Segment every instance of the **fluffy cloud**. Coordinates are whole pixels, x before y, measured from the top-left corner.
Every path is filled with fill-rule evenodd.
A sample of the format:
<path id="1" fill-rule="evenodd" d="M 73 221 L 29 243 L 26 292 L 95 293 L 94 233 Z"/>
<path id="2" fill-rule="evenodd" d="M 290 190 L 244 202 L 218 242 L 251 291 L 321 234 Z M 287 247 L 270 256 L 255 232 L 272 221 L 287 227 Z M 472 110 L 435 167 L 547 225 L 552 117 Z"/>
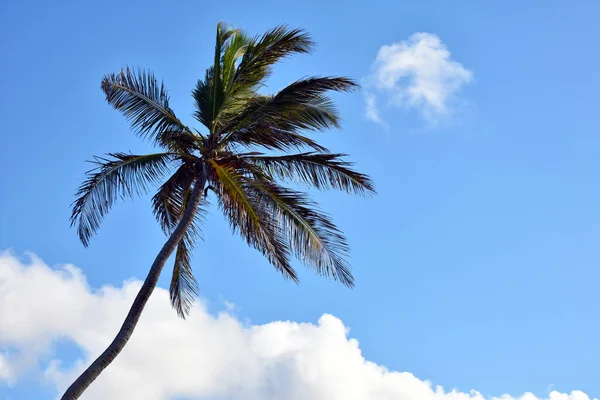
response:
<path id="1" fill-rule="evenodd" d="M 125 350 L 83 397 L 89 400 L 142 398 L 150 400 L 159 400 L 179 398 L 232 400 L 236 399 L 345 400 L 485 400 L 478 392 L 445 391 L 406 372 L 390 371 L 363 358 L 357 340 L 348 338 L 348 330 L 340 320 L 330 315 L 323 315 L 316 324 L 278 321 L 260 325 L 246 325 L 230 314 L 210 315 L 202 303 L 197 303 L 189 319 L 185 321 L 178 319 L 170 307 L 166 290 L 158 289 L 151 299 L 136 331 Z M 125 282 L 121 288 L 107 286 L 93 291 L 79 269 L 69 265 L 54 270 L 33 255 L 24 263 L 8 252 L 0 255 L 0 381 L 16 381 L 28 368 L 41 367 L 48 382 L 60 392 L 89 361 L 103 349 L 116 331 L 141 283 L 137 281 Z M 68 339 L 82 350 L 82 359 L 67 365 L 56 359 L 46 363 L 39 360 L 47 359 L 53 342 Z M 586 393 L 575 391 L 570 394 L 550 393 L 549 400 L 590 400 Z M 519 400 L 539 400 L 533 394 L 524 394 Z M 509 396 L 502 396 L 497 400 L 515 400 Z M 3 356 L 2 349 L 11 351 Z"/>
<path id="2" fill-rule="evenodd" d="M 428 33 L 414 33 L 408 40 L 383 46 L 379 50 L 370 75 L 367 79 L 366 108 L 366 118 L 382 124 L 380 102 L 393 106 L 417 108 L 427 120 L 436 121 L 451 114 L 451 104 L 460 88 L 473 80 L 473 74 L 459 63 L 453 60 L 450 52 L 438 36 Z"/>

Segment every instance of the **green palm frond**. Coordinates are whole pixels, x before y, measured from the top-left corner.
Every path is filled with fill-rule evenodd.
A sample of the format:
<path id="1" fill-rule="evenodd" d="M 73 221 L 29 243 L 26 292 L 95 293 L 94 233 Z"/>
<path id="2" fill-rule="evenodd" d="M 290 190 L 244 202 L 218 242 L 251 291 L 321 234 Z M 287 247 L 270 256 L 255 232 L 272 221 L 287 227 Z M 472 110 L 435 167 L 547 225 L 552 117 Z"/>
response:
<path id="1" fill-rule="evenodd" d="M 225 130 L 228 135 L 220 142 L 232 146 L 239 145 L 247 147 L 262 147 L 268 149 L 284 151 L 303 149 L 307 147 L 319 152 L 329 152 L 326 148 L 315 141 L 298 132 L 296 128 L 286 125 L 282 127 L 276 125 L 265 119 L 265 120 L 254 123 L 250 128 L 241 128 L 233 131 Z M 238 120 L 242 120 L 264 106 L 271 100 L 271 96 L 257 96 L 248 100 L 244 110 L 239 116 Z"/>
<path id="2" fill-rule="evenodd" d="M 281 272 L 283 276 L 294 281 L 298 281 L 297 275 L 289 261 L 289 254 L 290 250 L 280 226 L 276 224 L 272 217 L 260 202 L 259 196 L 249 176 L 241 173 L 230 165 L 222 165 L 211 159 L 210 164 L 215 173 L 209 178 L 218 191 L 220 205 L 234 232 L 239 232 L 249 245 L 261 252 L 277 270 Z"/>
<path id="3" fill-rule="evenodd" d="M 148 137 L 154 142 L 170 150 L 176 140 L 169 133 L 176 132 L 193 135 L 189 128 L 184 125 L 175 115 L 173 111 L 169 106 L 169 96 L 163 84 L 159 83 L 151 72 L 140 70 L 136 72 L 127 67 L 116 74 L 108 74 L 102 80 L 101 87 L 105 94 L 107 102 L 126 117 L 130 123 L 133 130 L 142 137 Z"/>
<path id="4" fill-rule="evenodd" d="M 251 38 L 239 29 L 236 29 L 227 43 L 223 53 L 221 62 L 222 64 L 222 80 L 226 94 L 232 86 L 238 62 L 245 53 L 247 48 L 251 43 Z"/>
<path id="5" fill-rule="evenodd" d="M 78 234 L 84 246 L 88 247 L 90 238 L 97 230 L 104 216 L 118 198 L 126 197 L 146 193 L 149 184 L 157 184 L 167 171 L 173 159 L 173 155 L 169 153 L 160 153 L 145 155 L 137 155 L 121 153 L 112 153 L 107 155 L 112 158 L 95 157 L 96 167 L 86 173 L 87 178 L 79 188 L 76 194 L 77 198 L 73 204 L 73 209 L 71 217 L 71 225 L 77 225 Z"/>
<path id="6" fill-rule="evenodd" d="M 263 80 L 270 74 L 272 65 L 289 55 L 296 53 L 306 53 L 311 50 L 313 43 L 307 34 L 298 29 L 290 30 L 284 26 L 280 26 L 267 32 L 261 37 L 249 38 L 241 30 L 229 31 L 227 37 L 223 36 L 220 25 L 217 31 L 217 42 L 214 61 L 210 75 L 206 77 L 204 81 L 198 83 L 194 96 L 198 107 L 206 107 L 202 110 L 198 108 L 197 114 L 205 125 L 210 120 L 209 128 L 211 132 L 218 131 L 220 136 L 226 126 L 230 126 L 230 121 L 239 115 L 243 110 L 248 102 L 257 96 L 257 89 L 264 84 Z M 208 98 L 202 90 L 209 86 L 208 102 L 204 99 Z"/>
<path id="7" fill-rule="evenodd" d="M 332 102 L 324 93 L 328 91 L 346 91 L 351 90 L 357 86 L 352 80 L 342 77 L 328 77 L 318 78 L 314 77 L 296 81 L 273 96 L 257 96 L 250 101 L 246 101 L 246 107 L 222 130 L 226 133 L 222 143 L 250 144 L 281 150 L 287 150 L 292 147 L 310 147 L 317 151 L 324 152 L 324 148 L 302 134 L 302 130 L 320 130 L 340 126 L 340 117 Z"/>
<path id="8" fill-rule="evenodd" d="M 283 26 L 278 27 L 269 31 L 260 37 L 250 38 L 239 30 L 227 29 L 222 23 L 217 26 L 217 33 L 214 60 L 210 73 L 204 80 L 198 83 L 194 96 L 198 107 L 197 114 L 205 125 L 212 131 L 221 131 L 224 126 L 228 125 L 228 121 L 239 113 L 244 106 L 246 101 L 256 95 L 256 90 L 262 85 L 264 80 L 270 73 L 272 65 L 289 55 L 296 53 L 306 53 L 311 50 L 313 43 L 305 32 L 296 29 L 291 30 Z M 203 92 L 203 88 L 208 88 L 208 96 Z"/>
<path id="9" fill-rule="evenodd" d="M 266 171 L 270 175 L 286 180 L 290 180 L 320 189 L 334 189 L 361 195 L 376 193 L 373 184 L 368 176 L 351 169 L 352 163 L 343 160 L 344 154 L 337 154 L 308 152 L 296 154 L 279 156 L 270 156 L 259 153 L 238 154 L 237 156 L 254 165 L 259 169 Z"/>
<path id="10" fill-rule="evenodd" d="M 217 32 L 214 59 L 213 64 L 207 71 L 204 79 L 198 81 L 195 89 L 192 94 L 194 98 L 196 105 L 195 117 L 202 123 L 212 132 L 224 108 L 231 109 L 231 104 L 233 101 L 233 96 L 227 96 L 228 89 L 231 85 L 236 68 L 238 59 L 243 56 L 245 48 L 249 42 L 248 38 L 244 33 L 237 29 L 229 29 L 223 23 L 219 23 L 217 27 Z M 228 103 L 225 107 L 223 103 Z"/>
<path id="11" fill-rule="evenodd" d="M 258 95 L 253 91 L 241 91 L 233 92 L 233 87 L 235 75 L 239 61 L 243 56 L 251 43 L 251 39 L 240 30 L 236 30 L 227 44 L 223 53 L 222 60 L 222 84 L 224 92 L 223 96 L 223 100 L 218 113 L 215 117 L 217 123 L 215 126 L 215 131 L 220 131 L 225 124 L 242 112 L 250 99 Z"/>
<path id="12" fill-rule="evenodd" d="M 321 275 L 329 277 L 349 287 L 354 287 L 354 279 L 347 261 L 349 250 L 345 238 L 328 216 L 320 212 L 316 203 L 309 200 L 306 194 L 281 187 L 267 180 L 258 178 L 251 182 L 257 189 L 264 207 L 268 209 L 282 228 L 294 254 L 307 265 L 313 268 Z"/>
<path id="13" fill-rule="evenodd" d="M 215 120 L 220 108 L 224 93 L 223 94 L 221 59 L 226 40 L 230 36 L 223 23 L 218 23 L 217 28 L 216 43 L 215 47 L 214 62 L 212 67 L 213 71 L 212 79 L 210 87 L 210 96 L 209 101 L 210 109 L 210 113 L 212 124 L 208 127 L 212 133 L 214 129 Z"/>
<path id="14" fill-rule="evenodd" d="M 241 92 L 254 91 L 263 84 L 264 79 L 269 76 L 272 66 L 282 59 L 293 54 L 309 53 L 312 49 L 314 45 L 308 34 L 299 29 L 289 29 L 285 26 L 278 26 L 262 35 L 251 40 L 248 44 L 241 61 L 236 71 L 229 91 L 229 95 L 239 95 Z"/>
<path id="15" fill-rule="evenodd" d="M 260 106 L 248 107 L 228 128 L 234 131 L 243 128 L 251 129 L 253 125 L 266 123 L 283 128 L 292 129 L 303 129 L 318 130 L 339 127 L 339 115 L 332 102 L 324 93 L 331 91 L 347 91 L 355 89 L 357 85 L 350 79 L 343 77 L 313 77 L 299 80 L 289 85 L 273 96 L 262 99 Z"/>

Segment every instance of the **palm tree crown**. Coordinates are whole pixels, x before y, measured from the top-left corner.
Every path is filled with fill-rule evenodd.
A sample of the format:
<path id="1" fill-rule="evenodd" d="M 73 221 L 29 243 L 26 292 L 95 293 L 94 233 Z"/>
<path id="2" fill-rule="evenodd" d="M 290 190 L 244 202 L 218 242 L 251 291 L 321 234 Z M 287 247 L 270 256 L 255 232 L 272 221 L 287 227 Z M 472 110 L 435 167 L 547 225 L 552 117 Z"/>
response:
<path id="1" fill-rule="evenodd" d="M 188 313 L 197 289 L 190 262 L 191 252 L 199 238 L 202 215 L 207 206 L 208 190 L 214 192 L 219 206 L 233 230 L 241 235 L 249 245 L 259 250 L 284 277 L 297 281 L 298 277 L 290 262 L 292 254 L 318 272 L 351 287 L 354 282 L 347 260 L 348 246 L 342 234 L 306 193 L 284 186 L 294 182 L 322 189 L 334 189 L 362 195 L 375 192 L 368 176 L 353 170 L 342 154 L 332 153 L 305 135 L 306 131 L 339 127 L 340 117 L 333 103 L 325 94 L 329 91 L 349 91 L 357 86 L 352 80 L 342 77 L 311 77 L 298 80 L 273 95 L 258 93 L 274 64 L 290 54 L 311 52 L 313 42 L 304 31 L 278 27 L 258 37 L 249 37 L 241 31 L 218 24 L 214 62 L 192 91 L 195 107 L 194 117 L 206 128 L 202 133 L 183 124 L 170 107 L 168 93 L 150 72 L 125 68 L 118 73 L 105 76 L 101 85 L 108 103 L 125 116 L 137 134 L 148 139 L 161 148 L 160 152 L 144 155 L 117 153 L 95 158 L 96 168 L 90 171 L 78 191 L 71 218 L 84 245 L 88 245 L 91 237 L 98 229 L 102 219 L 117 199 L 144 193 L 153 185 L 158 188 L 152 199 L 153 212 L 165 233 L 170 235 L 181 221 L 194 189 L 203 191 L 200 205 L 191 224 L 177 245 L 170 291 L 172 304 L 182 318 Z"/>

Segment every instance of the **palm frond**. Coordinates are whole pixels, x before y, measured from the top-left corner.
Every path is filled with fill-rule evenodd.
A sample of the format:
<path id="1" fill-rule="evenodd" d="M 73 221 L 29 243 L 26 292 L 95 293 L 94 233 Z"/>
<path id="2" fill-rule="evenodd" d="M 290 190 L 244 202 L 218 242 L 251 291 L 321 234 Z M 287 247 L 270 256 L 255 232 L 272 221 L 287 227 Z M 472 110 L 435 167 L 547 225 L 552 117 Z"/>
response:
<path id="1" fill-rule="evenodd" d="M 320 152 L 329 152 L 326 148 L 320 145 L 315 141 L 297 132 L 295 128 L 288 125 L 281 127 L 271 123 L 268 119 L 255 123 L 248 128 L 241 128 L 230 131 L 226 130 L 227 134 L 221 142 L 230 145 L 240 145 L 248 147 L 255 146 L 283 151 L 306 148 L 307 147 Z M 271 96 L 266 96 L 258 95 L 248 100 L 244 110 L 237 119 L 239 121 L 244 121 L 258 110 L 262 108 L 271 101 Z"/>
<path id="2" fill-rule="evenodd" d="M 287 129 L 304 129 L 319 130 L 334 127 L 339 127 L 339 116 L 332 101 L 323 94 L 329 91 L 347 91 L 355 89 L 357 85 L 350 79 L 343 77 L 313 77 L 299 80 L 289 85 L 273 96 L 262 96 L 259 102 L 249 104 L 247 108 L 234 120 L 225 129 L 234 131 L 243 128 L 250 128 L 257 124 L 265 123 Z"/>
<path id="3" fill-rule="evenodd" d="M 310 201 L 306 194 L 281 187 L 267 180 L 258 178 L 252 181 L 253 185 L 257 188 L 263 204 L 279 223 L 285 233 L 294 254 L 307 265 L 315 269 L 318 274 L 332 278 L 349 287 L 354 287 L 354 279 L 347 261 L 349 250 L 345 238 L 328 216 L 322 213 L 314 202 Z"/>
<path id="4" fill-rule="evenodd" d="M 239 31 L 233 33 L 222 57 L 222 63 L 217 63 L 217 53 L 215 57 L 211 85 L 213 97 L 218 95 L 217 102 L 211 101 L 212 108 L 211 131 L 218 131 L 220 136 L 226 126 L 230 126 L 230 120 L 236 117 L 243 109 L 249 100 L 257 95 L 256 90 L 262 85 L 264 80 L 270 73 L 272 65 L 289 55 L 296 53 L 307 53 L 311 50 L 313 43 L 304 31 L 297 29 L 289 29 L 284 26 L 279 26 L 267 32 L 263 36 L 250 39 L 246 35 Z M 217 46 L 224 44 L 217 36 Z M 241 57 L 238 65 L 236 61 Z"/>
<path id="5" fill-rule="evenodd" d="M 210 89 L 210 112 L 212 124 L 209 128 L 212 133 L 214 129 L 215 118 L 219 111 L 223 95 L 221 59 L 224 45 L 228 35 L 227 31 L 223 23 L 220 22 L 217 26 L 216 42 L 215 47 L 214 62 L 212 67 L 213 71 L 212 79 Z"/>
<path id="6" fill-rule="evenodd" d="M 164 131 L 159 134 L 159 140 L 163 143 L 163 147 L 174 153 L 184 157 L 193 155 L 195 151 L 200 150 L 204 144 L 205 137 L 198 132 L 190 133 L 192 132 L 178 131 Z"/>
<path id="7" fill-rule="evenodd" d="M 251 43 L 251 39 L 238 29 L 232 36 L 230 40 L 227 44 L 222 57 L 222 78 L 224 93 L 223 100 L 216 118 L 214 130 L 220 132 L 227 122 L 233 119 L 244 110 L 249 100 L 257 95 L 253 90 L 239 90 L 234 93 L 233 89 L 235 74 L 240 58 L 244 55 Z"/>
<path id="8" fill-rule="evenodd" d="M 231 147 L 239 145 L 249 148 L 259 147 L 271 150 L 288 151 L 293 150 L 297 151 L 306 150 L 306 148 L 310 148 L 318 152 L 328 153 L 329 150 L 315 141 L 299 133 L 266 125 L 258 125 L 250 129 L 242 129 L 232 133 L 228 136 L 227 145 Z"/>
<path id="9" fill-rule="evenodd" d="M 193 273 L 191 265 L 191 252 L 195 246 L 197 241 L 200 236 L 200 223 L 204 213 L 205 207 L 199 206 L 192 223 L 179 244 L 176 251 L 175 260 L 170 288 L 170 295 L 171 303 L 181 318 L 185 318 L 189 313 L 194 301 L 198 294 L 198 285 Z M 189 200 L 193 188 L 190 185 L 184 193 L 180 207 L 179 219 L 183 218 L 184 212 Z"/>
<path id="10" fill-rule="evenodd" d="M 236 62 L 243 54 L 249 40 L 245 34 L 239 30 L 227 28 L 225 24 L 219 23 L 217 27 L 217 33 L 213 65 L 207 71 L 204 79 L 198 81 L 196 86 L 192 93 L 196 104 L 195 117 L 208 128 L 211 132 L 215 130 L 215 126 L 218 121 L 223 109 L 231 109 L 231 104 L 233 99 L 226 96 L 228 89 L 231 85 L 236 66 Z"/>
<path id="11" fill-rule="evenodd" d="M 167 235 L 171 234 L 177 225 L 183 210 L 183 206 L 186 194 L 190 189 L 195 177 L 193 167 L 188 164 L 184 163 L 162 184 L 157 192 L 152 199 L 153 212 L 163 231 Z"/>
<path id="12" fill-rule="evenodd" d="M 194 276 L 191 265 L 191 249 L 186 236 L 178 245 L 175 255 L 175 261 L 170 286 L 170 300 L 173 307 L 179 316 L 184 319 L 189 313 L 194 301 L 198 295 L 198 284 Z"/>
<path id="13" fill-rule="evenodd" d="M 236 29 L 232 34 L 224 49 L 221 61 L 222 67 L 222 77 L 224 88 L 226 92 L 230 89 L 233 83 L 238 62 L 245 53 L 247 48 L 251 43 L 251 38 L 245 34 L 242 30 Z"/>
<path id="14" fill-rule="evenodd" d="M 170 150 L 170 142 L 172 138 L 169 132 L 177 132 L 192 135 L 191 130 L 177 118 L 169 105 L 169 96 L 163 84 L 158 82 L 152 73 L 144 70 L 133 71 L 128 66 L 116 74 L 108 74 L 102 80 L 101 87 L 105 94 L 108 103 L 123 114 L 131 124 L 131 128 L 141 137 L 148 137 L 154 142 Z"/>
<path id="15" fill-rule="evenodd" d="M 214 69 L 211 67 L 206 70 L 205 78 L 198 81 L 195 87 L 192 91 L 192 95 L 195 105 L 194 117 L 208 129 L 210 130 L 212 126 L 212 119 L 213 121 L 211 102 L 211 87 L 214 73 Z"/>
<path id="16" fill-rule="evenodd" d="M 296 154 L 279 156 L 270 156 L 259 153 L 238 154 L 238 156 L 265 171 L 271 176 L 300 183 L 320 189 L 334 189 L 356 194 L 362 195 L 375 193 L 374 185 L 368 176 L 351 169 L 352 163 L 343 160 L 344 154 L 319 153 L 309 152 Z"/>
<path id="17" fill-rule="evenodd" d="M 241 61 L 235 73 L 228 95 L 238 95 L 242 92 L 255 91 L 263 82 L 266 77 L 270 74 L 272 65 L 284 58 L 296 53 L 309 53 L 312 49 L 314 44 L 307 33 L 299 29 L 289 29 L 285 26 L 278 26 L 262 35 L 251 40 L 247 46 Z"/>
<path id="18" fill-rule="evenodd" d="M 284 233 L 281 228 L 273 219 L 259 201 L 258 195 L 249 177 L 241 173 L 229 165 L 222 165 L 211 159 L 210 164 L 215 173 L 210 178 L 219 193 L 219 203 L 234 232 L 239 232 L 249 245 L 260 251 L 277 270 L 281 272 L 283 276 L 297 282 L 298 278 L 296 273 L 289 261 L 289 247 L 284 237 Z"/>
<path id="19" fill-rule="evenodd" d="M 192 273 L 191 260 L 191 252 L 201 237 L 201 226 L 206 210 L 206 202 L 203 200 L 197 211 L 191 224 L 177 248 L 170 289 L 171 303 L 180 317 L 185 318 L 188 314 L 193 301 L 197 295 L 197 283 Z M 166 235 L 171 234 L 183 216 L 184 211 L 191 193 L 195 176 L 192 166 L 184 164 L 162 185 L 152 200 L 154 214 Z"/>
<path id="20" fill-rule="evenodd" d="M 145 193 L 149 184 L 156 184 L 168 170 L 170 162 L 173 161 L 173 155 L 169 153 L 160 153 L 145 155 L 137 155 L 121 153 L 110 153 L 109 158 L 95 157 L 93 163 L 98 166 L 86 173 L 87 178 L 79 188 L 76 194 L 77 198 L 74 203 L 71 218 L 71 225 L 77 225 L 78 234 L 84 246 L 88 247 L 90 238 L 97 230 L 104 216 L 110 209 L 116 200 L 120 198 Z"/>
<path id="21" fill-rule="evenodd" d="M 246 145 L 250 143 L 268 148 L 287 149 L 294 147 L 298 148 L 306 146 L 322 152 L 324 148 L 299 132 L 303 130 L 319 130 L 340 126 L 340 117 L 333 103 L 324 93 L 331 90 L 338 91 L 351 90 L 357 86 L 352 80 L 342 77 L 334 78 L 330 77 L 318 78 L 313 77 L 297 81 L 282 90 L 273 96 L 258 96 L 247 102 L 245 108 L 223 128 L 224 136 L 222 143 L 237 143 Z"/>

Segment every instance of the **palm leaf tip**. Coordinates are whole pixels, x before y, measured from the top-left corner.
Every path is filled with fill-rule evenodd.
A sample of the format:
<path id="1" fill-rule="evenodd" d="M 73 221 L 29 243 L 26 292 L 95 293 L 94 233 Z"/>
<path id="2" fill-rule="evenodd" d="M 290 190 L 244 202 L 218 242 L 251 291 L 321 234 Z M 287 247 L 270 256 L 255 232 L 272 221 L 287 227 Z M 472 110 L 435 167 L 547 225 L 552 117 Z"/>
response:
<path id="1" fill-rule="evenodd" d="M 316 204 L 304 193 L 295 191 L 282 187 L 271 181 L 265 176 L 259 172 L 251 184 L 256 192 L 258 200 L 267 213 L 280 228 L 289 244 L 290 250 L 307 265 L 315 269 L 318 274 L 332 278 L 351 288 L 354 281 L 349 264 L 346 259 L 349 254 L 349 249 L 345 237 L 326 214 L 319 211 Z"/>
<path id="2" fill-rule="evenodd" d="M 297 53 L 304 54 L 309 53 L 314 49 L 315 43 L 304 29 L 298 28 L 291 29 L 286 25 L 280 25 L 263 34 L 262 36 L 258 36 L 252 44 L 253 49 L 257 49 L 268 54 L 268 56 L 277 58 L 290 54 Z"/>
<path id="3" fill-rule="evenodd" d="M 173 307 L 181 318 L 185 319 L 189 313 L 198 295 L 198 285 L 191 268 L 191 244 L 187 238 L 178 244 L 175 256 L 175 261 L 170 288 L 170 299 Z"/>
<path id="4" fill-rule="evenodd" d="M 265 78 L 270 74 L 272 65 L 289 56 L 296 53 L 302 54 L 311 52 L 314 46 L 314 43 L 308 34 L 302 29 L 289 29 L 287 26 L 281 25 L 267 32 L 261 36 L 248 40 L 245 50 L 238 67 L 233 75 L 229 91 L 229 96 L 236 96 L 243 92 L 251 91 L 256 88 L 262 85 Z"/>

